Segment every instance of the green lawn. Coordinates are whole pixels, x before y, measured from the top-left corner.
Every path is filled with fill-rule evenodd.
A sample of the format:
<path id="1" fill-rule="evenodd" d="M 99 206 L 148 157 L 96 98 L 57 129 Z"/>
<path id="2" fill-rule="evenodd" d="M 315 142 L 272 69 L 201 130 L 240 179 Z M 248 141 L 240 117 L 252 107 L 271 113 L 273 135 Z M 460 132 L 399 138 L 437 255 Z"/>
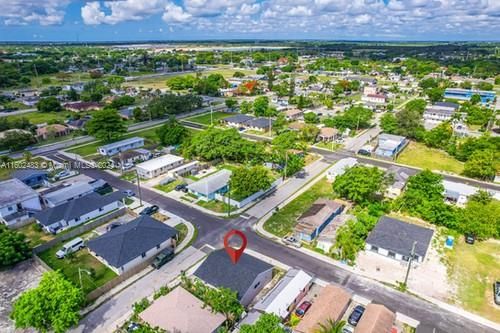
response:
<path id="1" fill-rule="evenodd" d="M 61 244 L 39 254 L 39 257 L 54 270 L 60 270 L 65 276 L 69 280 L 77 286 L 80 286 L 78 269 L 84 269 L 92 273 L 91 277 L 85 272 L 81 273 L 82 279 L 83 291 L 86 294 L 110 281 L 118 275 L 90 254 L 86 248 L 76 252 L 72 258 L 58 259 L 54 254 L 61 248 L 62 244 Z"/>
<path id="2" fill-rule="evenodd" d="M 210 125 L 212 117 L 210 113 L 211 112 L 200 115 L 199 115 L 185 119 L 188 121 L 205 125 Z M 213 124 L 218 124 L 219 121 L 232 115 L 234 114 L 230 113 L 222 112 L 216 111 L 218 112 L 213 112 Z"/>
<path id="3" fill-rule="evenodd" d="M 419 167 L 425 169 L 438 170 L 460 174 L 463 172 L 463 163 L 457 160 L 443 151 L 426 147 L 424 144 L 412 141 L 403 151 L 398 157 L 396 161 L 399 163 Z"/>
<path id="4" fill-rule="evenodd" d="M 184 240 L 188 233 L 188 229 L 186 225 L 184 223 L 180 223 L 175 226 L 175 229 L 179 232 L 177 244 L 179 244 Z"/>
<path id="5" fill-rule="evenodd" d="M 315 144 L 316 147 L 330 150 L 331 151 L 335 151 L 342 147 L 342 145 L 334 142 L 319 142 Z"/>
<path id="6" fill-rule="evenodd" d="M 17 229 L 17 231 L 25 235 L 30 242 L 30 247 L 35 247 L 39 245 L 47 242 L 55 238 L 52 234 L 48 234 L 42 230 L 41 229 L 37 224 L 33 223 L 25 226 L 21 228 Z"/>
<path id="7" fill-rule="evenodd" d="M 281 209 L 265 222 L 264 226 L 265 230 L 279 237 L 284 237 L 292 232 L 299 216 L 312 206 L 315 201 L 320 198 L 334 198 L 331 184 L 327 182 L 326 178 L 319 181 L 308 190 L 296 198 Z"/>
<path id="8" fill-rule="evenodd" d="M 162 185 L 157 185 L 153 187 L 155 188 L 162 191 L 166 193 L 170 192 L 174 190 L 176 186 L 182 184 L 183 182 L 182 180 L 178 179 L 168 184 Z"/>
<path id="9" fill-rule="evenodd" d="M 6 118 L 10 121 L 17 119 L 26 118 L 33 124 L 37 124 L 46 123 L 50 121 L 63 121 L 69 118 L 73 113 L 69 111 L 53 112 L 47 112 L 43 113 L 41 112 L 36 111 L 32 112 L 27 113 L 8 116 Z"/>
<path id="10" fill-rule="evenodd" d="M 482 242 L 477 242 L 472 246 L 467 244 L 461 239 L 457 241 L 453 250 L 448 250 L 446 258 L 448 266 L 448 274 L 457 287 L 457 297 L 456 301 L 467 310 L 474 312 L 493 321 L 500 322 L 500 307 L 495 305 L 493 301 L 493 283 L 500 279 L 500 242 L 494 240 Z"/>
<path id="11" fill-rule="evenodd" d="M 220 201 L 212 200 L 207 202 L 202 200 L 200 200 L 196 202 L 196 204 L 202 207 L 210 210 L 217 213 L 227 213 L 229 209 L 229 205 Z M 233 206 L 231 206 L 231 212 L 232 212 L 238 209 L 237 208 Z"/>

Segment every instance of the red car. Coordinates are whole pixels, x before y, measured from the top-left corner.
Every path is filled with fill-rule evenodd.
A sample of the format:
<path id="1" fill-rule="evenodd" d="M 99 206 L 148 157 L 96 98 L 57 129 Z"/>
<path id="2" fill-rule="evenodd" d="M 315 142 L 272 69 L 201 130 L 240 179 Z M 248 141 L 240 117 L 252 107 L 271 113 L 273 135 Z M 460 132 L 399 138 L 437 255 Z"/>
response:
<path id="1" fill-rule="evenodd" d="M 300 306 L 296 309 L 295 313 L 297 316 L 302 318 L 308 310 L 311 307 L 312 303 L 308 301 L 305 301 L 300 304 Z"/>

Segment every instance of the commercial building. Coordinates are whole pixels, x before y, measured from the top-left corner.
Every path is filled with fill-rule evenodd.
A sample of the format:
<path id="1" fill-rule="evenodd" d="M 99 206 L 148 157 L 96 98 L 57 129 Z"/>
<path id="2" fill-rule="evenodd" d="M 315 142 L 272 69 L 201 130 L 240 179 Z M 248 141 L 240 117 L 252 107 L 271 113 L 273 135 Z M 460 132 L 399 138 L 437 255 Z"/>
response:
<path id="1" fill-rule="evenodd" d="M 30 214 L 41 210 L 42 208 L 38 193 L 18 179 L 11 179 L 0 182 L 0 222 L 1 222 L 10 227 L 14 227 L 20 225 L 30 219 Z"/>
<path id="2" fill-rule="evenodd" d="M 142 263 L 148 260 L 166 248 L 174 249 L 176 239 L 178 234 L 177 230 L 147 215 L 143 215 L 127 223 L 123 224 L 96 238 L 90 240 L 87 244 L 90 252 L 98 259 L 118 274 L 121 274 Z"/>
<path id="3" fill-rule="evenodd" d="M 418 262 L 423 262 L 432 238 L 434 231 L 430 229 L 413 224 L 408 223 L 392 218 L 386 216 L 382 216 L 376 225 L 367 237 L 366 242 L 365 249 L 397 260 L 409 261 L 413 246 L 415 246 L 414 251 L 414 260 Z"/>
<path id="4" fill-rule="evenodd" d="M 144 146 L 144 138 L 138 137 L 133 137 L 127 139 L 101 146 L 97 149 L 99 153 L 104 156 L 112 156 L 119 153 L 124 152 L 128 150 L 139 148 Z"/>
<path id="5" fill-rule="evenodd" d="M 170 170 L 175 168 L 183 164 L 184 160 L 182 157 L 170 154 L 168 154 L 141 163 L 136 165 L 136 169 L 139 176 L 143 178 L 150 179 L 161 175 L 166 173 Z"/>
<path id="6" fill-rule="evenodd" d="M 470 101 L 473 95 L 479 95 L 481 98 L 481 103 L 484 104 L 492 103 L 496 97 L 496 91 L 486 91 L 467 89 L 447 88 L 444 93 L 444 98 L 449 99 L 455 99 L 459 100 Z"/>

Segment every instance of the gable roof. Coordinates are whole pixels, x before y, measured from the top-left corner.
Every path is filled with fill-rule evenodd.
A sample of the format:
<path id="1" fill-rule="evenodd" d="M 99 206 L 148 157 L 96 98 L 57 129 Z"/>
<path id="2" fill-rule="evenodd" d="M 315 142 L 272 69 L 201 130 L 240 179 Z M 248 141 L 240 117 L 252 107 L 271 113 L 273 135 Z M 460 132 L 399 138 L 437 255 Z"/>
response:
<path id="1" fill-rule="evenodd" d="M 142 320 L 148 323 L 152 327 L 158 327 L 166 331 L 171 332 L 212 333 L 225 322 L 224 314 L 214 313 L 208 307 L 204 306 L 203 302 L 181 287 L 177 287 L 166 295 L 162 296 L 156 300 L 145 310 L 139 315 Z"/>
<path id="2" fill-rule="evenodd" d="M 14 178 L 15 179 L 10 179 L 0 182 L 0 207 L 4 207 L 9 205 L 14 204 L 20 203 L 26 200 L 38 197 L 38 193 L 18 179 Z"/>
<path id="3" fill-rule="evenodd" d="M 140 216 L 132 221 L 115 228 L 108 232 L 88 242 L 89 249 L 106 260 L 108 264 L 118 268 L 129 262 L 133 259 L 171 238 L 177 236 L 177 230 L 149 216 Z"/>
<path id="4" fill-rule="evenodd" d="M 295 329 L 298 333 L 312 333 L 317 332 L 318 324 L 324 324 L 329 319 L 336 321 L 341 319 L 349 304 L 351 299 L 351 294 L 342 288 L 329 284 L 322 289 L 317 298 L 313 300 L 311 308 L 306 313 L 303 318 Z"/>
<path id="5" fill-rule="evenodd" d="M 210 253 L 206 259 L 194 273 L 196 277 L 215 287 L 223 287 L 231 289 L 237 292 L 240 300 L 252 285 L 258 275 L 273 268 L 273 266 L 253 256 L 243 253 L 236 265 L 233 263 L 223 248 Z"/>
<path id="6" fill-rule="evenodd" d="M 396 316 L 392 311 L 388 310 L 385 306 L 378 304 L 371 303 L 367 305 L 366 309 L 361 318 L 359 322 L 355 328 L 354 333 L 390 333 Z"/>
<path id="7" fill-rule="evenodd" d="M 123 199 L 126 195 L 120 191 L 117 191 L 107 195 L 103 195 L 93 192 L 83 197 L 72 200 L 61 205 L 44 210 L 35 214 L 34 218 L 39 221 L 43 225 L 48 226 L 63 220 L 68 221 L 112 203 Z"/>
<path id="8" fill-rule="evenodd" d="M 192 191 L 202 194 L 206 196 L 222 188 L 227 185 L 231 176 L 232 172 L 226 169 L 221 169 L 221 170 L 198 181 L 187 186 L 187 188 Z"/>
<path id="9" fill-rule="evenodd" d="M 94 191 L 100 187 L 104 186 L 107 183 L 103 180 L 99 179 L 93 182 L 89 182 L 81 181 L 70 184 L 72 185 L 62 187 L 54 191 L 45 192 L 43 196 L 46 201 L 54 205 L 57 205 L 66 201 L 72 198 L 80 197 L 86 194 L 89 194 Z"/>
<path id="10" fill-rule="evenodd" d="M 11 176 L 22 181 L 28 180 L 32 177 L 41 176 L 47 176 L 48 174 L 49 173 L 45 170 L 35 169 L 17 169 Z"/>
<path id="11" fill-rule="evenodd" d="M 253 119 L 254 119 L 254 117 L 242 114 L 238 114 L 236 115 L 224 118 L 223 121 L 227 123 L 234 123 L 243 124 Z"/>
<path id="12" fill-rule="evenodd" d="M 367 238 L 366 243 L 397 253 L 404 255 L 410 255 L 414 241 L 416 240 L 415 253 L 421 257 L 425 257 L 429 245 L 434 232 L 432 229 L 425 228 L 417 225 L 408 223 L 392 218 L 386 216 L 382 216 Z"/>
<path id="13" fill-rule="evenodd" d="M 297 226 L 296 226 L 295 230 L 299 232 L 306 232 L 310 233 L 320 226 L 331 216 L 339 209 L 343 209 L 344 205 L 336 201 L 325 199 L 317 199 L 310 208 L 299 217 Z"/>

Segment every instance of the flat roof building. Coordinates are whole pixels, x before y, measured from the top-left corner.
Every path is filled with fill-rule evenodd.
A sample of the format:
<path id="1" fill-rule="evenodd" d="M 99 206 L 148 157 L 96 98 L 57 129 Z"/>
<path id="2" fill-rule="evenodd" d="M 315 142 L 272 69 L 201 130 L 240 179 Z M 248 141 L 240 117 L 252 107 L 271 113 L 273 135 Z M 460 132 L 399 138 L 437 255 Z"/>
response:
<path id="1" fill-rule="evenodd" d="M 99 147 L 98 150 L 99 153 L 104 156 L 112 156 L 119 153 L 132 149 L 139 148 L 144 146 L 144 138 L 138 137 L 134 137 L 119 141 L 102 146 Z"/>
<path id="2" fill-rule="evenodd" d="M 136 169 L 140 177 L 144 178 L 149 179 L 159 176 L 166 173 L 170 170 L 174 169 L 183 164 L 185 158 L 171 154 L 167 154 L 141 163 L 136 165 Z"/>

